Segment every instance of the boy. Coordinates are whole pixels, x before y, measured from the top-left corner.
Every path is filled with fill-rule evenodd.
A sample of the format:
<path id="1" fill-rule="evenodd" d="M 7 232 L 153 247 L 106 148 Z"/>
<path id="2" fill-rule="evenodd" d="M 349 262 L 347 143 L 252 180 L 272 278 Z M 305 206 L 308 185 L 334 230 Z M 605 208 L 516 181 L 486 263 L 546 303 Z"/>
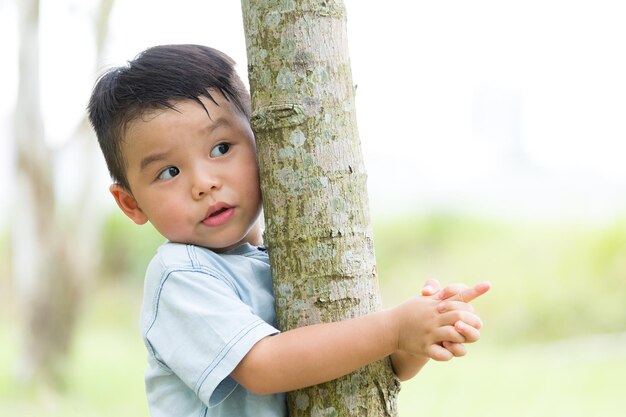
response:
<path id="1" fill-rule="evenodd" d="M 391 354 L 394 369 L 400 380 L 414 376 L 429 358 L 444 360 L 466 353 L 461 343 L 478 341 L 481 322 L 467 302 L 489 289 L 483 284 L 442 302 L 434 297 L 416 297 L 394 308 L 347 321 L 310 326 L 281 333 L 275 328 L 273 297 L 268 258 L 263 248 L 260 221 L 261 199 L 253 133 L 249 125 L 250 98 L 234 69 L 234 62 L 216 49 L 192 45 L 151 47 L 126 66 L 110 70 L 96 83 L 89 105 L 89 114 L 114 183 L 109 189 L 121 210 L 137 224 L 151 223 L 167 240 L 147 268 L 141 326 L 150 364 L 146 373 L 146 387 L 151 416 L 286 416 L 284 392 L 334 379 Z"/>

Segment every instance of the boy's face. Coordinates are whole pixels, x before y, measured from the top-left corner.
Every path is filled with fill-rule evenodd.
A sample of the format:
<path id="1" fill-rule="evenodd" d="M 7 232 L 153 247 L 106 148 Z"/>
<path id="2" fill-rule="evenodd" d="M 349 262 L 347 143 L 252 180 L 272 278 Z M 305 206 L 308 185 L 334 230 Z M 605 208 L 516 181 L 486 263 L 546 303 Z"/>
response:
<path id="1" fill-rule="evenodd" d="M 210 91 L 219 106 L 206 98 L 201 98 L 211 117 L 197 102 L 186 100 L 175 102 L 178 111 L 168 109 L 151 112 L 132 122 L 127 129 L 122 148 L 126 163 L 130 192 L 117 185 L 111 185 L 111 191 L 121 209 L 138 225 L 150 221 L 163 236 L 174 242 L 194 244 L 220 251 L 229 250 L 244 242 L 257 245 L 261 243 L 261 233 L 258 219 L 261 208 L 261 199 L 254 138 L 247 118 L 219 93 Z"/>

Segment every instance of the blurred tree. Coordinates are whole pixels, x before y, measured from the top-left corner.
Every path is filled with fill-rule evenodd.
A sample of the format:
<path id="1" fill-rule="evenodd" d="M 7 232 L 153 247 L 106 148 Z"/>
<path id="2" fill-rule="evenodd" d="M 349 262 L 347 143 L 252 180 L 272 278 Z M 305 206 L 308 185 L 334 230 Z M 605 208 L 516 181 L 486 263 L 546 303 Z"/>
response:
<path id="1" fill-rule="evenodd" d="M 266 222 L 265 239 L 269 249 L 275 291 L 278 326 L 285 330 L 314 323 L 340 320 L 362 315 L 380 308 L 380 302 L 366 187 L 366 177 L 356 125 L 354 94 L 348 53 L 345 8 L 342 1 L 300 1 L 262 2 L 243 0 L 242 5 L 246 37 L 250 83 L 253 105 L 252 125 L 256 135 Z M 376 363 L 343 378 L 288 394 L 288 403 L 291 417 L 316 415 L 351 416 L 397 416 L 396 398 L 399 387 L 388 360 Z"/>
<path id="2" fill-rule="evenodd" d="M 41 110 L 39 66 L 39 21 L 40 5 L 38 0 L 19 0 L 18 4 L 19 18 L 19 82 L 15 116 L 15 145 L 17 166 L 15 207 L 12 227 L 13 267 L 15 286 L 18 294 L 24 342 L 23 355 L 20 367 L 20 377 L 27 383 L 39 378 L 58 383 L 63 362 L 71 342 L 80 295 L 79 280 L 83 281 L 93 275 L 99 239 L 99 223 L 95 214 L 95 200 L 88 195 L 93 188 L 90 173 L 85 174 L 79 206 L 72 210 L 71 218 L 63 217 L 57 208 L 54 183 L 53 152 L 46 142 Z M 102 55 L 113 0 L 102 0 L 95 22 L 98 60 Z M 88 137 L 88 126 L 86 116 L 71 139 L 84 139 Z M 90 146 L 85 144 L 83 151 L 88 158 Z"/>

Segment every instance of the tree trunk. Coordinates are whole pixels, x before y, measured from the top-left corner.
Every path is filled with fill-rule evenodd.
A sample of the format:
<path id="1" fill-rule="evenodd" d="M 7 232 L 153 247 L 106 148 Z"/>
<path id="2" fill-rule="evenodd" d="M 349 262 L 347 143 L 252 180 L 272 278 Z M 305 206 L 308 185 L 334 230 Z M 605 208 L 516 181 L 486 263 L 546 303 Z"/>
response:
<path id="1" fill-rule="evenodd" d="M 347 44 L 345 8 L 341 1 L 290 1 L 262 2 L 242 0 L 250 85 L 253 105 L 252 126 L 256 136 L 266 223 L 265 242 L 269 249 L 279 328 L 286 330 L 315 323 L 335 321 L 360 316 L 381 308 L 366 188 L 366 176 L 356 124 L 354 98 Z M 383 360 L 337 380 L 288 394 L 289 416 L 397 416 L 396 397 L 400 387 L 388 360 Z"/>
<path id="2" fill-rule="evenodd" d="M 39 0 L 20 0 L 18 4 L 19 14 L 19 82 L 15 116 L 15 144 L 17 165 L 15 207 L 13 211 L 12 240 L 13 275 L 18 298 L 24 345 L 19 370 L 21 381 L 31 383 L 38 379 L 57 384 L 62 376 L 64 363 L 71 343 L 80 298 L 79 281 L 85 283 L 93 274 L 98 244 L 99 222 L 94 220 L 94 200 L 88 198 L 88 192 L 93 189 L 92 184 L 86 184 L 81 204 L 70 220 L 57 214 L 54 187 L 53 152 L 46 143 L 40 104 L 39 51 Z M 97 16 L 97 30 L 98 56 L 101 56 L 112 0 L 104 0 Z M 86 118 L 78 127 L 76 136 L 86 138 L 87 127 Z M 85 181 L 92 177 L 87 173 Z"/>
<path id="3" fill-rule="evenodd" d="M 56 377 L 55 365 L 67 350 L 70 330 L 74 295 L 61 266 L 64 261 L 60 243 L 60 236 L 54 222 L 55 206 L 52 159 L 45 141 L 40 105 L 39 64 L 39 0 L 25 0 L 19 2 L 19 67 L 20 73 L 15 118 L 15 134 L 17 158 L 17 187 L 15 218 L 13 225 L 13 270 L 21 308 L 21 317 L 24 323 L 24 345 L 21 370 L 21 377 L 29 382 L 35 377 Z"/>

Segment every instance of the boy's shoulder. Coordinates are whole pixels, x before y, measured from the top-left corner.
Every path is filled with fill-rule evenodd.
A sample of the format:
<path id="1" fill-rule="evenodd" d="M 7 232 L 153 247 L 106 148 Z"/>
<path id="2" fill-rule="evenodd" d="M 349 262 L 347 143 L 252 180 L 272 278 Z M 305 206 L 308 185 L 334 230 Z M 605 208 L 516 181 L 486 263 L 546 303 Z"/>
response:
<path id="1" fill-rule="evenodd" d="M 194 245 L 167 241 L 160 246 L 152 260 L 151 264 L 156 263 L 164 269 L 179 268 L 190 268 L 201 267 L 207 260 L 218 256 L 211 250 Z"/>
<path id="2" fill-rule="evenodd" d="M 144 299 L 141 317 L 146 329 L 151 326 L 159 310 L 159 306 L 163 300 L 184 300 L 183 304 L 190 304 L 192 298 L 206 300 L 216 294 L 228 294 L 251 306 L 272 306 L 268 311 L 273 311 L 273 294 L 269 259 L 265 251 L 248 244 L 244 244 L 226 253 L 217 253 L 209 249 L 193 245 L 167 242 L 159 247 L 146 272 L 144 280 Z M 259 316 L 268 322 L 273 322 L 274 318 L 260 312 Z M 186 294 L 181 298 L 181 294 Z"/>
<path id="3" fill-rule="evenodd" d="M 159 247 L 148 268 L 150 270 L 159 270 L 163 272 L 174 270 L 191 270 L 200 272 L 205 271 L 230 269 L 234 265 L 251 263 L 258 263 L 269 265 L 269 258 L 266 251 L 262 248 L 258 248 L 246 243 L 232 250 L 225 253 L 218 253 L 207 248 L 190 244 L 175 243 L 167 241 Z"/>

